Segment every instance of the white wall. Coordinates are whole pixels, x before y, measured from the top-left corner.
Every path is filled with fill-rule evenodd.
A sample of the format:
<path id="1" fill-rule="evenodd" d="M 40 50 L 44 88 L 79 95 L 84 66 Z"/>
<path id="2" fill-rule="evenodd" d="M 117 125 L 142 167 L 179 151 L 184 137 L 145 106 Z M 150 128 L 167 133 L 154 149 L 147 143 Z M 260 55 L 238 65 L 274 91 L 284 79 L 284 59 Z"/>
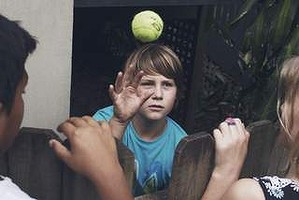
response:
<path id="1" fill-rule="evenodd" d="M 0 13 L 13 20 L 20 20 L 22 26 L 38 39 L 39 43 L 35 52 L 27 61 L 26 66 L 29 76 L 29 81 L 24 98 L 25 98 L 25 113 L 22 126 L 56 129 L 57 125 L 69 116 L 71 73 L 72 37 L 73 15 L 73 0 L 0 0 Z"/>

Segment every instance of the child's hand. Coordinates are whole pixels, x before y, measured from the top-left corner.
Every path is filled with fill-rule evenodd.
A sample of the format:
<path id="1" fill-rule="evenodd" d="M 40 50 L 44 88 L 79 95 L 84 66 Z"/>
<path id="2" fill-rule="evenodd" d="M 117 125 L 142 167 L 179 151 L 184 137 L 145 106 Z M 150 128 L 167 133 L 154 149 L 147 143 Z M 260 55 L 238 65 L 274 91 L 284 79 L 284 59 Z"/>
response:
<path id="1" fill-rule="evenodd" d="M 69 167 L 78 172 L 86 176 L 92 180 L 95 180 L 97 176 L 101 176 L 106 173 L 114 169 L 118 169 L 119 166 L 116 147 L 115 140 L 112 136 L 110 128 L 107 122 L 102 122 L 98 123 L 89 116 L 86 116 L 81 118 L 73 117 L 69 119 L 60 125 L 57 129 L 58 131 L 63 133 L 68 139 L 70 143 L 70 150 L 55 140 L 50 140 L 50 145 L 53 149 L 59 158 L 65 162 Z"/>
<path id="2" fill-rule="evenodd" d="M 240 172 L 244 162 L 247 152 L 249 138 L 249 134 L 240 120 L 236 118 L 229 118 L 222 122 L 217 129 L 214 130 L 213 133 L 215 140 L 215 166 L 210 179 L 207 187 L 201 199 L 203 200 L 218 199 L 222 199 L 223 196 L 233 183 L 238 180 Z M 214 190 L 217 189 L 217 192 Z"/>
<path id="3" fill-rule="evenodd" d="M 115 83 L 115 86 L 111 85 L 109 87 L 109 93 L 114 105 L 114 117 L 116 117 L 119 123 L 127 123 L 136 113 L 141 106 L 153 93 L 141 93 L 137 88 L 145 72 L 139 71 L 134 77 L 134 71 L 133 67 L 129 67 L 124 74 L 121 72 L 118 73 Z"/>
<path id="4" fill-rule="evenodd" d="M 216 143 L 215 169 L 217 171 L 222 173 L 226 173 L 230 175 L 235 174 L 236 178 L 238 178 L 241 169 L 247 153 L 248 144 L 249 138 L 249 134 L 240 120 L 236 118 L 232 119 L 233 118 L 229 118 L 223 122 L 219 125 L 219 129 L 215 129 L 213 133 Z"/>
<path id="5" fill-rule="evenodd" d="M 60 159 L 64 161 L 70 168 L 84 175 L 92 181 L 102 199 L 106 199 L 117 200 L 121 199 L 126 200 L 132 200 L 133 198 L 131 194 L 121 167 L 118 160 L 116 145 L 115 140 L 112 136 L 110 128 L 107 122 L 97 122 L 88 116 L 80 118 L 73 117 L 61 124 L 57 129 L 60 132 L 64 133 L 69 140 L 70 144 L 70 151 L 56 140 L 51 140 L 50 145 Z"/>

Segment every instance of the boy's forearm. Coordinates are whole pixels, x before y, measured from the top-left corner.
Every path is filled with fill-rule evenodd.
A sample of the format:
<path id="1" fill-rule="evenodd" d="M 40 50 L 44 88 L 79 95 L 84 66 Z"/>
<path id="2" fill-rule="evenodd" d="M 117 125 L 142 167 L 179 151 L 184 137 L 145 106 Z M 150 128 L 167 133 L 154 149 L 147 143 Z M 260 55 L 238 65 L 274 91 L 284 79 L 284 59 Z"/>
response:
<path id="1" fill-rule="evenodd" d="M 114 116 L 110 119 L 109 124 L 110 125 L 113 136 L 120 140 L 121 140 L 128 123 L 129 122 L 122 122 L 116 117 Z"/>
<path id="2" fill-rule="evenodd" d="M 124 200 L 133 200 L 133 197 L 131 193 L 121 167 L 119 164 L 116 164 L 109 169 L 109 170 L 101 172 L 94 177 L 91 177 L 92 182 L 94 183 L 97 190 L 102 199 L 109 200 L 117 200 L 121 199 Z"/>

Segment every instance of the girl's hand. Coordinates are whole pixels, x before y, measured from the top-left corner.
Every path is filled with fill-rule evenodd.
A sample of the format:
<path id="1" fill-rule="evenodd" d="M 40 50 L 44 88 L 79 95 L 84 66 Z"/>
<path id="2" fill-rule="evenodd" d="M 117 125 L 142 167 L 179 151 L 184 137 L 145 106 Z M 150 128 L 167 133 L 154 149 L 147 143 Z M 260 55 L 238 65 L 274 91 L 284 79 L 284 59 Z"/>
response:
<path id="1" fill-rule="evenodd" d="M 231 177 L 233 173 L 236 177 L 238 179 L 239 174 L 243 165 L 247 152 L 249 138 L 249 134 L 240 119 L 236 118 L 232 119 L 233 118 L 229 118 L 220 124 L 218 129 L 214 129 L 213 134 L 216 142 L 215 171 L 217 172 L 226 173 Z"/>

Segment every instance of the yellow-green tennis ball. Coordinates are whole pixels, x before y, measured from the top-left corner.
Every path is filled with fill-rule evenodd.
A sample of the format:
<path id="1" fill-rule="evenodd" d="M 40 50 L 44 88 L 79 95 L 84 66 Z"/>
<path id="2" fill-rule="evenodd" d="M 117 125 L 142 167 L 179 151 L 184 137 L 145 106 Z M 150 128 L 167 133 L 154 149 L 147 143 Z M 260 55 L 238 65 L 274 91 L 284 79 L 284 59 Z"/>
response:
<path id="1" fill-rule="evenodd" d="M 163 30 L 163 21 L 160 16 L 156 13 L 152 11 L 148 10 L 140 12 L 139 13 L 135 15 L 132 21 L 131 28 L 132 26 L 132 31 L 135 38 L 143 42 L 151 42 L 158 39 L 160 36 Z"/>

